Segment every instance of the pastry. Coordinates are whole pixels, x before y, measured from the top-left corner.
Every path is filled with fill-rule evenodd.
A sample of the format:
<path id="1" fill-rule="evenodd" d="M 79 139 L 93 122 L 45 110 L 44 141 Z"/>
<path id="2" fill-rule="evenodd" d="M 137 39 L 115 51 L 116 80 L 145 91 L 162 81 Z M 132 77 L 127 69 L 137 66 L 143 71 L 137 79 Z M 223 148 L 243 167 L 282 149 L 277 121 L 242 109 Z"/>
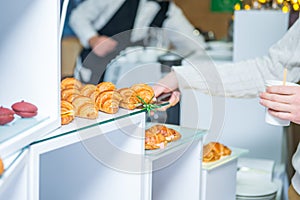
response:
<path id="1" fill-rule="evenodd" d="M 99 94 L 99 90 L 98 89 L 95 85 L 91 84 L 86 84 L 88 85 L 83 86 L 80 91 L 80 94 L 84 96 L 86 96 L 90 98 L 95 102 L 95 99 L 98 94 Z"/>
<path id="2" fill-rule="evenodd" d="M 136 92 L 137 96 L 141 98 L 146 103 L 150 103 L 154 96 L 154 91 L 152 87 L 146 84 L 142 84 L 142 83 L 140 84 L 135 84 L 131 86 L 131 90 L 132 89 Z M 143 103 L 142 101 L 141 103 Z"/>
<path id="3" fill-rule="evenodd" d="M 162 148 L 166 147 L 167 143 L 170 142 L 175 141 L 181 138 L 181 134 L 177 131 L 166 126 L 164 125 L 158 124 L 156 125 L 155 125 L 146 130 L 145 135 L 146 136 L 145 141 L 145 149 L 149 150 L 154 149 Z"/>
<path id="4" fill-rule="evenodd" d="M 95 103 L 88 97 L 86 97 L 82 95 L 77 95 L 79 96 L 76 96 L 72 102 L 72 103 L 74 107 L 75 112 L 75 116 L 83 118 L 92 119 L 96 119 L 98 116 L 98 112 L 96 108 Z"/>
<path id="5" fill-rule="evenodd" d="M 148 129 L 150 131 L 157 134 L 162 134 L 165 138 L 167 142 L 170 142 L 175 141 L 181 138 L 181 134 L 177 131 L 173 129 L 166 127 L 168 126 L 157 124 L 159 125 L 155 125 Z"/>
<path id="6" fill-rule="evenodd" d="M 135 109 L 139 104 L 139 100 L 135 91 L 129 88 L 122 88 L 117 91 L 121 94 L 122 99 L 120 103 L 120 107 L 131 110 Z"/>
<path id="7" fill-rule="evenodd" d="M 64 125 L 69 123 L 74 120 L 75 116 L 75 113 L 73 104 L 65 100 L 61 100 L 61 124 Z"/>
<path id="8" fill-rule="evenodd" d="M 29 118 L 33 117 L 37 115 L 38 108 L 33 104 L 28 102 L 26 102 L 23 100 L 20 102 L 15 103 L 11 106 L 15 113 L 23 118 Z"/>
<path id="9" fill-rule="evenodd" d="M 203 151 L 203 162 L 211 162 L 219 160 L 222 156 L 226 156 L 231 155 L 231 150 L 226 146 L 220 143 L 216 142 L 211 142 L 205 145 L 204 144 Z"/>
<path id="10" fill-rule="evenodd" d="M 171 128 L 168 128 L 168 136 L 169 134 L 168 139 L 166 136 L 166 138 L 168 142 L 171 141 L 175 141 L 181 138 L 181 134 L 177 131 Z"/>
<path id="11" fill-rule="evenodd" d="M 67 101 L 72 102 L 72 96 L 77 95 L 81 94 L 80 93 L 80 90 L 76 88 L 64 88 L 66 89 L 62 89 L 61 92 L 61 99 L 64 100 L 69 100 Z"/>
<path id="12" fill-rule="evenodd" d="M 0 159 L 0 177 L 4 172 L 4 164 L 1 158 Z"/>
<path id="13" fill-rule="evenodd" d="M 111 82 L 102 82 L 97 85 L 96 86 L 100 93 L 106 91 L 111 91 L 116 90 L 116 89 L 115 85 Z"/>
<path id="14" fill-rule="evenodd" d="M 0 108 L 0 125 L 4 125 L 14 120 L 14 116 L 15 112 L 12 110 L 8 108 L 6 108 L 2 106 Z"/>
<path id="15" fill-rule="evenodd" d="M 122 99 L 121 95 L 116 91 L 105 91 L 100 93 L 99 93 L 95 100 L 96 105 L 99 110 L 106 113 L 113 114 L 117 112 L 118 111 L 120 102 Z"/>
<path id="16" fill-rule="evenodd" d="M 167 146 L 167 142 L 162 134 L 153 132 L 150 130 L 146 130 L 145 135 L 145 149 L 148 150 L 152 150 L 161 148 L 165 148 Z"/>
<path id="17" fill-rule="evenodd" d="M 61 88 L 62 90 L 68 88 L 75 88 L 80 89 L 82 87 L 82 83 L 77 79 L 72 77 L 70 77 L 63 79 L 61 82 Z"/>

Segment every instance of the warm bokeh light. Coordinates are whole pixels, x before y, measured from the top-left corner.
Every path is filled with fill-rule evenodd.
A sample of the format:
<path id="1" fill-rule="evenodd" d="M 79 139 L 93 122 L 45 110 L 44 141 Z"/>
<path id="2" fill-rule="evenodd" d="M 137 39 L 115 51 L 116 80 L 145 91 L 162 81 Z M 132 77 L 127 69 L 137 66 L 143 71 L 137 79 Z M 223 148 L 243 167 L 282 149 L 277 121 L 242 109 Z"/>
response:
<path id="1" fill-rule="evenodd" d="M 241 5 L 238 3 L 236 3 L 234 7 L 234 10 L 240 10 L 241 9 Z"/>
<path id="2" fill-rule="evenodd" d="M 282 11 L 285 13 L 289 12 L 289 7 L 285 5 L 282 7 Z"/>
<path id="3" fill-rule="evenodd" d="M 250 10 L 251 8 L 251 6 L 247 4 L 244 6 L 245 11 L 246 10 Z"/>
<path id="4" fill-rule="evenodd" d="M 258 0 L 258 2 L 263 4 L 267 2 L 266 0 Z"/>
<path id="5" fill-rule="evenodd" d="M 265 9 L 270 10 L 268 9 L 275 10 L 283 10 L 281 11 L 286 13 L 291 11 L 289 10 L 299 11 L 300 9 L 300 0 L 252 0 L 252 3 L 250 0 L 251 3 L 248 2 L 250 1 L 240 0 L 239 2 L 234 5 L 234 10 L 242 10 L 240 9 L 249 10 L 253 9 L 256 10 Z"/>
<path id="6" fill-rule="evenodd" d="M 293 4 L 293 8 L 295 11 L 299 11 L 299 7 L 300 7 L 298 3 L 297 4 Z"/>

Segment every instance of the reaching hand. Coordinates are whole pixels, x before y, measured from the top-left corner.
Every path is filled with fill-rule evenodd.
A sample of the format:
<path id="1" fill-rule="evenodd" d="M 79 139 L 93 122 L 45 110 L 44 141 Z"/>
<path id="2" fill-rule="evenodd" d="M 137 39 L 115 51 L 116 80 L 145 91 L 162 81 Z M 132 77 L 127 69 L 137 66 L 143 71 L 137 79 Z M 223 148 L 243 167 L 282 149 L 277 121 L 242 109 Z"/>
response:
<path id="1" fill-rule="evenodd" d="M 156 98 L 165 93 L 172 93 L 171 96 L 168 101 L 169 102 L 169 106 L 166 106 L 159 110 L 165 110 L 170 107 L 175 105 L 179 102 L 180 98 L 180 92 L 177 90 L 178 86 L 178 82 L 176 77 L 175 72 L 171 72 L 162 79 L 155 85 L 153 87 L 155 94 L 155 96 Z"/>
<path id="2" fill-rule="evenodd" d="M 289 120 L 295 123 L 300 124 L 300 87 L 298 86 L 271 86 L 267 88 L 266 92 L 261 93 L 260 96 L 260 104 L 268 108 L 269 108 L 269 110 L 270 114 L 281 119 L 288 120 Z"/>
<path id="3" fill-rule="evenodd" d="M 89 43 L 92 49 L 95 54 L 101 57 L 103 57 L 110 53 L 111 52 L 115 49 L 118 43 L 114 40 L 113 39 L 106 36 L 93 36 L 89 41 Z"/>

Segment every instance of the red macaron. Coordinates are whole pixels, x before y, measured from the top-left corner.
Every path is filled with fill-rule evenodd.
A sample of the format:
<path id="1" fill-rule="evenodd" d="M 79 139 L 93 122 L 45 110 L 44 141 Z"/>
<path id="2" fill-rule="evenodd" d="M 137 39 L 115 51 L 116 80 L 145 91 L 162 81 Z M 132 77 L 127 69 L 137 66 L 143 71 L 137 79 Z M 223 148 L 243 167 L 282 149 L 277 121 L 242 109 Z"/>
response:
<path id="1" fill-rule="evenodd" d="M 15 113 L 23 118 L 29 118 L 33 117 L 37 115 L 38 108 L 33 104 L 28 102 L 26 102 L 23 100 L 20 102 L 14 103 L 11 107 Z"/>
<path id="2" fill-rule="evenodd" d="M 14 120 L 14 116 L 15 112 L 12 110 L 8 108 L 6 108 L 2 106 L 0 108 L 0 125 L 4 125 Z"/>

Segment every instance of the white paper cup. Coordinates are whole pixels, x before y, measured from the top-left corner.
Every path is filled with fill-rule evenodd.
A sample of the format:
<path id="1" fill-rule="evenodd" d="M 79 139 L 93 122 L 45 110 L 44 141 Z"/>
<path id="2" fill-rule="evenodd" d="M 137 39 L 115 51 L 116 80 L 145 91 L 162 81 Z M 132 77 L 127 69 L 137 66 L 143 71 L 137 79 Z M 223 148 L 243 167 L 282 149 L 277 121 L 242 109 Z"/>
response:
<path id="1" fill-rule="evenodd" d="M 281 126 L 288 126 L 290 125 L 290 121 L 288 120 L 283 120 L 276 117 L 275 117 L 268 112 L 268 109 L 266 109 L 265 120 L 268 123 L 272 125 Z M 278 85 L 283 85 L 283 81 L 275 80 L 267 80 L 265 83 L 265 87 Z M 299 86 L 298 84 L 290 82 L 286 82 L 286 85 L 289 86 Z"/>

